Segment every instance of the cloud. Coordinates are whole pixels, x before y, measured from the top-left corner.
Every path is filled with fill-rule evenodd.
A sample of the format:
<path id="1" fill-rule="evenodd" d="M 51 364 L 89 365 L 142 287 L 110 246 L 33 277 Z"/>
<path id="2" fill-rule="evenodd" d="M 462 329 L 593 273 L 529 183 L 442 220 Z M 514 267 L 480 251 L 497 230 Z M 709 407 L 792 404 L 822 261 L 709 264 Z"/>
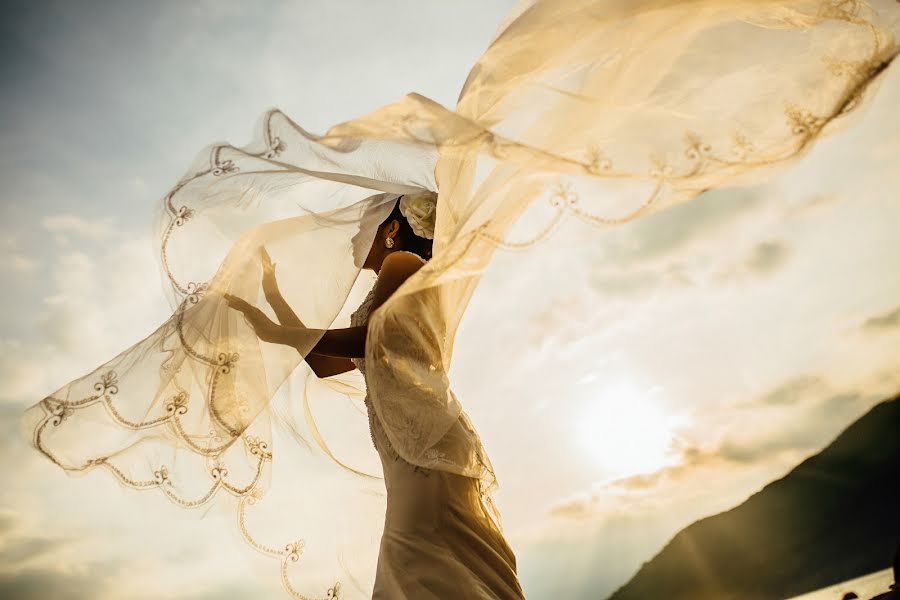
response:
<path id="1" fill-rule="evenodd" d="M 128 232 L 112 232 L 102 228 L 88 233 L 98 235 L 99 245 L 92 253 L 86 250 L 64 251 L 50 263 L 47 294 L 35 308 L 36 334 L 32 339 L 0 339 L 0 349 L 6 357 L 0 367 L 0 399 L 19 404 L 37 401 L 47 393 L 111 358 L 149 333 L 169 316 L 159 279 L 157 263 L 149 237 Z M 79 218 L 68 223 L 83 223 Z"/>
<path id="2" fill-rule="evenodd" d="M 246 584 L 242 584 L 238 582 L 227 582 L 218 584 L 210 585 L 208 589 L 179 596 L 179 600 L 244 600 L 248 598 L 270 597 L 273 592 L 271 589 L 265 590 L 258 585 Z M 288 595 L 280 590 L 274 591 L 279 597 Z"/>
<path id="3" fill-rule="evenodd" d="M 0 258 L 0 269 L 11 271 L 18 273 L 32 273 L 37 269 L 39 262 L 19 254 L 5 253 Z"/>
<path id="4" fill-rule="evenodd" d="M 820 376 L 805 375 L 791 379 L 755 401 L 757 409 L 753 418 L 737 418 L 724 438 L 711 454 L 731 464 L 752 464 L 775 462 L 784 454 L 790 461 L 821 450 L 847 426 L 884 397 L 869 395 L 855 389 L 832 390 Z"/>
<path id="5" fill-rule="evenodd" d="M 734 440 L 727 440 L 717 449 L 717 454 L 724 459 L 733 463 L 755 463 L 771 457 L 784 451 L 810 448 L 810 440 L 795 436 L 795 430 L 790 433 L 786 435 L 784 431 L 771 436 L 757 437 L 747 440 L 742 439 Z M 801 429 L 799 433 L 809 433 Z"/>
<path id="6" fill-rule="evenodd" d="M 8 535 L 11 532 L 19 525 L 20 520 L 17 512 L 9 510 L 0 509 L 0 537 Z"/>
<path id="7" fill-rule="evenodd" d="M 822 377 L 808 376 L 786 382 L 759 398 L 756 410 L 763 412 L 793 411 L 790 425 L 782 426 L 775 418 L 767 422 L 777 430 L 766 438 L 767 429 L 751 423 L 755 431 L 745 439 L 750 443 L 742 447 L 730 436 L 707 449 L 685 443 L 680 464 L 671 465 L 652 473 L 638 475 L 598 485 L 586 492 L 572 495 L 551 506 L 552 525 L 545 534 L 519 550 L 520 565 L 534 566 L 535 570 L 526 569 L 530 594 L 541 589 L 549 597 L 585 598 L 602 597 L 609 586 L 621 585 L 647 558 L 657 552 L 678 531 L 701 518 L 727 510 L 743 502 L 751 492 L 761 488 L 825 445 L 879 399 L 849 390 L 836 393 L 832 390 L 818 399 L 806 395 L 822 386 Z M 770 403 L 773 398 L 781 398 L 792 388 L 804 398 L 787 404 Z M 741 425 L 747 409 L 733 406 L 734 423 Z M 583 570 L 578 569 L 580 557 L 588 557 Z M 554 574 L 567 573 L 562 583 Z M 570 579 L 578 583 L 564 590 Z M 709 423 L 698 423 L 698 427 L 708 428 Z M 598 559 L 605 566 L 597 571 Z M 716 431 L 706 431 L 712 437 Z"/>
<path id="8" fill-rule="evenodd" d="M 610 508 L 605 500 L 612 496 L 622 496 L 632 501 L 638 495 L 650 497 L 667 486 L 685 484 L 697 477 L 699 471 L 782 463 L 779 459 L 787 453 L 788 463 L 802 453 L 810 453 L 821 449 L 844 427 L 858 417 L 865 408 L 880 399 L 853 389 L 834 392 L 822 375 L 807 373 L 791 377 L 758 397 L 699 415 L 694 428 L 702 431 L 705 439 L 719 439 L 715 443 L 700 447 L 685 434 L 675 438 L 673 448 L 678 454 L 677 462 L 650 473 L 644 473 L 595 485 L 589 492 L 576 493 L 551 506 L 548 512 L 553 516 L 574 519 L 594 518 Z"/>
<path id="9" fill-rule="evenodd" d="M 763 188 L 734 188 L 708 192 L 693 200 L 606 231 L 599 237 L 594 227 L 572 220 L 563 223 L 550 242 L 551 248 L 527 256 L 535 266 L 533 272 L 525 272 L 532 287 L 534 272 L 541 272 L 546 289 L 559 291 L 542 309 L 535 306 L 529 320 L 529 344 L 545 349 L 569 346 L 585 337 L 585 331 L 607 331 L 622 320 L 623 312 L 634 308 L 634 303 L 652 300 L 656 296 L 698 289 L 719 272 L 725 272 L 730 277 L 765 274 L 774 271 L 784 263 L 790 251 L 785 243 L 769 240 L 757 243 L 748 257 L 742 255 L 737 266 L 730 264 L 735 229 L 745 219 L 765 208 L 770 199 Z M 588 281 L 588 285 L 571 286 L 571 281 Z M 571 261 L 572 251 L 580 256 L 578 261 Z M 504 289 L 506 295 L 518 293 Z"/>
<path id="10" fill-rule="evenodd" d="M 13 573 L 8 572 L 0 573 L 0 597 L 18 600 L 46 600 L 50 598 L 54 600 L 96 600 L 104 596 L 107 589 L 106 580 L 102 573 L 93 570 L 77 573 L 67 573 L 44 568 L 33 568 Z"/>
<path id="11" fill-rule="evenodd" d="M 796 201 L 787 203 L 785 213 L 788 217 L 798 217 L 836 205 L 839 201 L 843 199 L 840 195 L 832 193 L 819 193 Z"/>
<path id="12" fill-rule="evenodd" d="M 645 497 L 627 500 L 627 504 L 641 504 L 641 511 L 614 509 L 601 520 L 580 519 L 565 523 L 556 520 L 542 536 L 524 541 L 516 540 L 518 563 L 523 586 L 529 598 L 565 598 L 575 600 L 585 600 L 605 597 L 629 578 L 648 558 L 652 556 L 679 530 L 691 522 L 725 507 L 709 505 L 708 499 L 680 504 L 665 504 Z"/>
<path id="13" fill-rule="evenodd" d="M 699 482 L 712 478 L 719 485 L 738 476 L 738 471 L 796 464 L 806 456 L 821 450 L 847 426 L 883 397 L 853 389 L 833 390 L 821 375 L 805 374 L 790 378 L 757 398 L 728 406 L 698 417 L 692 428 L 704 439 L 719 439 L 714 443 L 702 447 L 691 441 L 692 434 L 688 432 L 676 438 L 678 461 L 654 471 L 596 484 L 586 491 L 575 493 L 551 505 L 547 512 L 550 516 L 574 521 L 603 520 L 614 514 L 639 515 L 654 507 L 660 498 L 691 488 L 701 489 L 706 485 Z"/>
<path id="14" fill-rule="evenodd" d="M 102 493 L 102 489 L 50 489 L 36 490 L 33 483 L 22 490 L 32 498 L 29 502 L 16 502 L 21 511 L 0 508 L 0 599 L 147 600 L 164 597 L 174 600 L 194 600 L 218 598 L 279 598 L 284 595 L 278 578 L 270 571 L 271 565 L 253 554 L 242 542 L 232 544 L 231 524 L 215 520 L 184 522 L 184 531 L 167 511 L 146 510 L 135 512 L 136 505 L 117 501 Z M 51 496 L 50 507 L 69 501 L 60 513 L 47 515 L 38 508 Z M 65 516 L 78 507 L 78 524 L 68 522 Z M 86 503 L 96 503 L 102 508 L 93 515 Z M 248 558 L 266 567 L 265 571 L 254 569 Z M 65 479 L 72 486 L 85 484 Z M 192 519 L 179 513 L 178 519 Z M 47 530 L 61 533 L 48 535 Z"/>
<path id="15" fill-rule="evenodd" d="M 22 274 L 34 272 L 40 264 L 38 260 L 24 255 L 19 250 L 18 240 L 14 236 L 8 235 L 0 237 L 0 270 L 13 272 Z"/>
<path id="16" fill-rule="evenodd" d="M 710 191 L 684 204 L 664 210 L 621 227 L 619 235 L 610 235 L 610 242 L 603 248 L 604 262 L 626 267 L 672 256 L 675 251 L 685 249 L 693 242 L 706 240 L 713 234 L 729 229 L 740 220 L 764 207 L 768 200 L 761 187 L 749 188 L 732 188 Z"/>
<path id="17" fill-rule="evenodd" d="M 100 560 L 88 558 L 84 549 L 80 550 L 79 560 L 57 560 L 58 550 L 71 542 L 67 540 L 25 536 L 3 541 L 0 551 L 0 597 L 18 600 L 145 600 L 164 597 L 174 600 L 236 600 L 244 598 L 278 598 L 284 596 L 276 577 L 240 579 L 240 575 L 217 573 L 214 555 L 210 564 L 205 564 L 209 556 L 186 556 L 176 562 L 170 555 L 166 571 L 154 581 L 146 581 L 153 575 L 144 571 L 151 566 L 142 562 L 139 557 L 129 556 L 124 546 L 118 547 L 118 555 Z M 202 569 L 205 576 L 193 577 L 192 569 Z"/>
<path id="18" fill-rule="evenodd" d="M 43 302 L 33 303 L 35 327 L 31 337 L 0 339 L 0 350 L 4 355 L 0 369 L 0 466 L 24 483 L 7 499 L 19 512 L 0 510 L 0 598 L 95 600 L 147 600 L 164 596 L 175 599 L 277 597 L 270 588 L 277 584 L 277 577 L 255 579 L 253 574 L 227 570 L 232 581 L 225 583 L 216 573 L 224 568 L 216 562 L 227 556 L 229 560 L 248 549 L 218 547 L 214 556 L 202 551 L 203 540 L 214 545 L 230 539 L 211 522 L 205 526 L 219 537 L 190 536 L 167 519 L 166 507 L 146 511 L 137 522 L 132 522 L 135 505 L 117 501 L 117 483 L 102 472 L 95 483 L 68 480 L 26 443 L 19 433 L 19 420 L 25 407 L 107 360 L 148 333 L 171 314 L 161 290 L 157 261 L 149 236 L 127 231 L 80 229 L 84 219 L 66 220 L 60 230 L 94 236 L 95 245 L 78 244 L 78 249 L 63 247 L 49 264 Z M 147 566 L 148 547 L 156 549 L 155 562 Z M 131 497 L 128 502 L 145 502 Z"/>
<path id="19" fill-rule="evenodd" d="M 751 401 L 750 405 L 777 406 L 794 405 L 818 396 L 827 390 L 827 384 L 821 376 L 809 374 L 801 374 L 787 380 L 759 398 Z"/>
<path id="20" fill-rule="evenodd" d="M 54 539 L 43 537 L 22 537 L 7 540 L 0 549 L 0 563 L 8 569 L 39 559 L 56 550 L 63 544 L 68 543 L 64 540 Z"/>
<path id="21" fill-rule="evenodd" d="M 895 329 L 900 327 L 900 304 L 898 306 L 884 313 L 868 318 L 861 326 L 864 331 L 871 333 L 883 332 Z"/>
<path id="22" fill-rule="evenodd" d="M 91 221 L 73 214 L 58 214 L 44 217 L 41 221 L 42 227 L 49 232 L 57 234 L 59 241 L 66 239 L 65 234 L 75 235 L 94 242 L 100 242 L 110 239 L 117 233 L 115 219 L 109 217 Z"/>
<path id="23" fill-rule="evenodd" d="M 748 251 L 744 251 L 737 260 L 725 261 L 711 271 L 711 279 L 717 283 L 731 283 L 748 280 L 752 278 L 757 279 L 769 276 L 775 273 L 787 264 L 793 252 L 791 246 L 783 240 L 769 240 L 754 243 Z"/>
<path id="24" fill-rule="evenodd" d="M 26 525 L 20 513 L 9 509 L 0 509 L 0 597 L 19 600 L 42 599 L 84 600 L 99 598 L 105 587 L 104 576 L 100 571 L 110 567 L 83 563 L 74 568 L 68 561 L 58 560 L 60 551 L 68 547 L 72 540 L 31 534 L 26 531 Z"/>
<path id="25" fill-rule="evenodd" d="M 770 274 L 779 268 L 784 265 L 790 253 L 789 247 L 783 241 L 765 241 L 757 244 L 753 249 L 751 255 L 746 263 L 746 267 L 751 271 L 761 275 Z"/>
<path id="26" fill-rule="evenodd" d="M 659 291 L 665 288 L 690 288 L 696 286 L 698 281 L 696 272 L 689 261 L 676 258 L 665 264 L 650 266 L 636 266 L 626 269 L 598 269 L 591 278 L 591 285 L 597 292 L 607 296 L 613 296 L 623 300 L 630 300 L 645 297 L 650 293 Z"/>
<path id="27" fill-rule="evenodd" d="M 656 487 L 666 474 L 684 468 L 683 464 L 676 467 L 667 467 L 652 473 L 635 475 L 630 477 L 616 480 L 610 486 L 628 490 L 646 490 Z"/>
<path id="28" fill-rule="evenodd" d="M 594 270 L 590 276 L 591 288 L 604 297 L 630 301 L 661 293 L 735 282 L 756 279 L 772 275 L 788 264 L 793 252 L 792 246 L 784 239 L 771 239 L 771 232 L 761 227 L 763 212 L 780 217 L 791 210 L 776 204 L 769 188 L 762 186 L 710 191 L 684 204 L 660 212 L 606 233 L 599 248 Z"/>
<path id="29" fill-rule="evenodd" d="M 584 519 L 596 516 L 597 510 L 598 496 L 591 493 L 582 493 L 562 500 L 551 506 L 548 512 L 551 516 L 555 516 L 570 519 Z"/>
<path id="30" fill-rule="evenodd" d="M 547 512 L 551 516 L 571 520 L 580 520 L 584 521 L 608 518 L 613 515 L 638 515 L 654 509 L 663 502 L 659 492 L 667 485 L 679 485 L 697 474 L 699 470 L 728 465 L 729 459 L 723 456 L 719 450 L 707 451 L 695 446 L 688 446 L 683 449 L 678 463 L 665 466 L 653 472 L 639 474 L 594 485 L 590 491 L 573 494 L 552 505 Z"/>
<path id="31" fill-rule="evenodd" d="M 681 451 L 680 462 L 670 465 L 652 473 L 637 475 L 613 481 L 608 485 L 609 489 L 621 492 L 650 492 L 669 482 L 677 482 L 683 479 L 693 471 L 702 468 L 711 467 L 723 464 L 723 455 L 717 450 L 709 451 L 693 445 L 687 445 Z"/>

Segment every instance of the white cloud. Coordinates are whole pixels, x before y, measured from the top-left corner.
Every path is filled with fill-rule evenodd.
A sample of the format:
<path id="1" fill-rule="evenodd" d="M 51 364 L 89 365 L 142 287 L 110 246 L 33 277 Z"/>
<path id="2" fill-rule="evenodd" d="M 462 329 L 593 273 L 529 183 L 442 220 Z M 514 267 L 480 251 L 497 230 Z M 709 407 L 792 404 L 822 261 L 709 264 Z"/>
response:
<path id="1" fill-rule="evenodd" d="M 868 318 L 862 323 L 861 328 L 865 331 L 871 333 L 875 333 L 896 332 L 900 327 L 900 305 L 897 306 L 883 313 L 875 315 Z"/>
<path id="2" fill-rule="evenodd" d="M 23 274 L 33 273 L 39 267 L 40 263 L 36 258 L 26 256 L 20 252 L 18 240 L 14 236 L 7 234 L 0 237 L 0 270 L 9 271 L 16 273 Z"/>
<path id="3" fill-rule="evenodd" d="M 22 274 L 32 273 L 37 270 L 40 263 L 36 260 L 19 254 L 5 253 L 0 258 L 0 269 L 7 270 Z"/>
<path id="4" fill-rule="evenodd" d="M 42 303 L 32 306 L 37 327 L 34 337 L 27 339 L 5 339 L 4 346 L 15 345 L 17 351 L 8 353 L 0 368 L 0 399 L 25 405 L 35 402 L 67 382 L 96 367 L 147 335 L 170 315 L 163 295 L 157 262 L 149 235 L 136 235 L 131 232 L 117 232 L 102 228 L 86 230 L 98 244 L 94 251 L 65 249 L 49 266 L 48 288 Z M 84 223 L 83 219 L 72 217 L 63 221 L 78 230 Z"/>
<path id="5" fill-rule="evenodd" d="M 111 217 L 94 220 L 89 220 L 72 214 L 46 215 L 41 221 L 42 227 L 46 230 L 57 235 L 72 234 L 91 241 L 100 242 L 110 239 L 116 234 L 115 219 Z"/>

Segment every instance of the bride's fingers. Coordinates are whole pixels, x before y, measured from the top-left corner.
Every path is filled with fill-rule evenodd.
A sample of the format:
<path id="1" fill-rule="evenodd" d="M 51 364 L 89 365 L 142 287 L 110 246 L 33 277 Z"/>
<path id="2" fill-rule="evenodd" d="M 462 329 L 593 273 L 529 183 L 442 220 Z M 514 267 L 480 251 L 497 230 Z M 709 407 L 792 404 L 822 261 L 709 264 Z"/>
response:
<path id="1" fill-rule="evenodd" d="M 268 254 L 267 250 L 264 245 L 259 248 L 260 253 L 260 257 L 264 267 L 271 269 L 274 269 L 274 265 L 269 254 Z"/>
<path id="2" fill-rule="evenodd" d="M 230 294 L 224 294 L 224 298 L 229 306 L 234 309 L 245 312 L 252 307 L 247 302 L 242 299 L 237 297 Z"/>

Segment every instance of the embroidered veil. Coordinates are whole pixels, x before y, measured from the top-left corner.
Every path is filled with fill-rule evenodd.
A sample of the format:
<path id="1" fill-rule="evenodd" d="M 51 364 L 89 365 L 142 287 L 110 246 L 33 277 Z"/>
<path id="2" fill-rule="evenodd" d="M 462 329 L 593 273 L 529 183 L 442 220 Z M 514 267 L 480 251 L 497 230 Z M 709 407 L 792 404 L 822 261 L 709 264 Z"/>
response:
<path id="1" fill-rule="evenodd" d="M 187 509 L 232 503 L 240 533 L 253 548 L 278 560 L 285 588 L 296 598 L 364 597 L 369 593 L 385 493 L 367 433 L 358 373 L 318 381 L 303 360 L 319 339 L 314 334 L 298 349 L 261 343 L 241 316 L 226 306 L 222 294 L 231 293 L 268 310 L 262 293 L 259 248 L 264 245 L 278 266 L 280 290 L 306 326 L 316 329 L 344 327 L 362 295 L 360 265 L 379 226 L 401 194 L 438 192 L 434 257 L 370 317 L 366 349 L 371 401 L 394 449 L 410 463 L 479 478 L 487 507 L 497 481 L 487 453 L 449 379 L 455 333 L 478 281 L 496 250 L 536 246 L 565 218 L 577 218 L 603 230 L 694 198 L 710 188 L 759 181 L 804 153 L 816 139 L 853 118 L 896 57 L 900 6 L 895 0 L 537 0 L 520 4 L 473 68 L 452 111 L 416 93 L 315 136 L 275 109 L 262 115 L 254 141 L 242 147 L 219 143 L 202 151 L 183 177 L 162 199 L 158 226 L 159 256 L 173 304 L 173 315 L 152 334 L 86 376 L 53 393 L 27 411 L 22 424 L 36 448 L 68 473 L 105 469 L 127 487 L 159 493 Z M 287 506 L 295 521 L 288 528 L 279 516 Z M 316 516 L 342 514 L 326 522 Z"/>

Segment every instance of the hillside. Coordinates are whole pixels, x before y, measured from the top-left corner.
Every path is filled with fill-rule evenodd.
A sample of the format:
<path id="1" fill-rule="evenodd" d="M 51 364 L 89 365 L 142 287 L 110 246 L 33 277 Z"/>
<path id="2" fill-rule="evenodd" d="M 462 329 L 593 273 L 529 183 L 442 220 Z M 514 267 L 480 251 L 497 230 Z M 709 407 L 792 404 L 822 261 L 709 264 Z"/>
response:
<path id="1" fill-rule="evenodd" d="M 806 460 L 781 479 L 771 483 L 736 508 L 696 522 L 679 532 L 656 557 L 643 565 L 633 578 L 611 596 L 610 600 L 684 599 L 697 600 L 758 600 L 790 597 L 888 567 L 900 537 L 900 394 L 874 407 L 871 411 L 850 426 L 820 453 Z"/>

